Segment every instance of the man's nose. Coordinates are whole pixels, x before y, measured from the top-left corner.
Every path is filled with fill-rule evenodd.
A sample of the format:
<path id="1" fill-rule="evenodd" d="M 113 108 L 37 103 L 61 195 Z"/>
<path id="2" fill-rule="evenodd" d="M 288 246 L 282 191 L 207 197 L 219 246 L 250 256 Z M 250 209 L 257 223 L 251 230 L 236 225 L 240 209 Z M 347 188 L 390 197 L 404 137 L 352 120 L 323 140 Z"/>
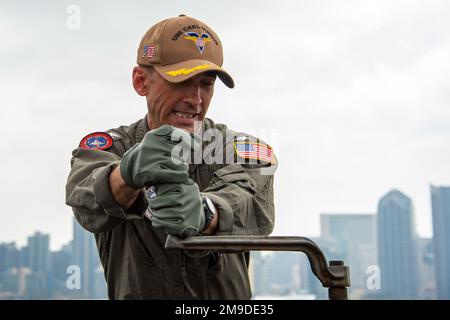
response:
<path id="1" fill-rule="evenodd" d="M 185 96 L 184 101 L 192 105 L 193 106 L 199 106 L 202 104 L 201 91 L 201 87 L 198 85 L 194 85 L 190 86 L 188 91 Z"/>

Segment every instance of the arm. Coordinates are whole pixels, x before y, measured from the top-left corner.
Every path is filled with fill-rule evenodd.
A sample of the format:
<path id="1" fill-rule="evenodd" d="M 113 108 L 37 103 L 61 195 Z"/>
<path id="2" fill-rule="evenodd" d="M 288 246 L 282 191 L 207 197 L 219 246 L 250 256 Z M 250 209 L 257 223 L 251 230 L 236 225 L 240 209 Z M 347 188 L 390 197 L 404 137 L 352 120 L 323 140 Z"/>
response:
<path id="1" fill-rule="evenodd" d="M 142 141 L 129 149 L 122 158 L 113 152 L 99 150 L 78 148 L 73 154 L 71 163 L 72 167 L 66 187 L 66 203 L 71 206 L 78 221 L 84 228 L 94 233 L 98 233 L 110 230 L 125 220 L 142 218 L 148 204 L 144 192 L 144 187 L 164 182 L 182 183 L 190 177 L 187 172 L 188 166 L 184 163 L 175 163 L 171 157 L 171 151 L 181 138 L 190 139 L 189 135 L 183 131 L 169 126 L 162 126 L 157 129 L 147 132 Z"/>
<path id="2" fill-rule="evenodd" d="M 109 177 L 110 185 L 112 194 L 115 200 L 119 205 L 125 209 L 129 209 L 136 200 L 139 194 L 140 190 L 128 186 L 123 179 L 120 170 L 120 165 L 114 168 Z"/>
<path id="3" fill-rule="evenodd" d="M 73 152 L 73 156 L 71 162 L 71 169 L 66 186 L 66 204 L 72 207 L 75 216 L 78 222 L 87 230 L 95 233 L 99 233 L 111 230 L 125 220 L 142 218 L 143 214 L 147 207 L 147 201 L 143 190 L 136 190 L 135 193 L 130 193 L 125 189 L 119 187 L 123 194 L 129 194 L 128 203 L 122 202 L 121 196 L 114 196 L 111 190 L 114 186 L 121 186 L 114 178 L 110 182 L 110 177 L 112 172 L 117 169 L 120 162 L 120 157 L 111 152 L 78 148 Z M 112 178 L 116 175 L 112 173 Z"/>

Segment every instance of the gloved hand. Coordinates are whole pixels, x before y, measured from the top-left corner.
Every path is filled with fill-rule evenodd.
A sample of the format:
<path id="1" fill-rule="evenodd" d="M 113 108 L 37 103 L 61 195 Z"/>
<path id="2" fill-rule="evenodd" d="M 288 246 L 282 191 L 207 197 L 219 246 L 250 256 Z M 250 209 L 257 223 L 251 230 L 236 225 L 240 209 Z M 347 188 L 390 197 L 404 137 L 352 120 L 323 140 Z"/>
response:
<path id="1" fill-rule="evenodd" d="M 120 172 L 126 184 L 134 188 L 139 189 L 145 186 L 155 185 L 161 183 L 173 182 L 180 183 L 185 182 L 189 179 L 188 170 L 188 164 L 176 154 L 172 152 L 175 146 L 179 144 L 182 139 L 184 147 L 189 146 L 192 138 L 186 131 L 167 125 L 163 125 L 156 129 L 147 132 L 142 141 L 134 146 L 124 154 L 120 164 Z"/>
<path id="2" fill-rule="evenodd" d="M 196 235 L 204 229 L 206 221 L 205 214 L 203 210 L 202 200 L 198 186 L 195 182 L 190 179 L 185 183 L 164 183 L 156 186 L 156 196 L 149 200 L 149 207 L 152 212 L 152 225 L 163 229 L 169 234 L 185 237 Z"/>

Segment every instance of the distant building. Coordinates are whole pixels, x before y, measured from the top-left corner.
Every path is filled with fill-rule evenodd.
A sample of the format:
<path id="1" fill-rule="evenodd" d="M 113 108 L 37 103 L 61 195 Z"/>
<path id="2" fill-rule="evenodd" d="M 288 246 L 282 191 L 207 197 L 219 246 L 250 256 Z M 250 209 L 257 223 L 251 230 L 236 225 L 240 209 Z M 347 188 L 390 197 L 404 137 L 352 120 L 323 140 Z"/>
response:
<path id="1" fill-rule="evenodd" d="M 420 287 L 419 297 L 422 299 L 436 299 L 437 295 L 436 281 L 435 270 L 435 259 L 433 247 L 433 239 L 429 238 L 419 238 L 418 241 L 419 269 L 419 275 Z"/>
<path id="2" fill-rule="evenodd" d="M 434 246 L 436 273 L 437 289 L 437 297 L 440 299 L 450 299 L 450 187 L 437 187 L 431 186 L 431 195 L 433 224 Z"/>
<path id="3" fill-rule="evenodd" d="M 28 257 L 23 256 L 29 252 L 17 248 L 15 242 L 10 243 L 4 243 L 0 244 L 0 299 L 19 299 L 24 297 L 26 293 L 26 277 L 31 273 L 30 269 L 24 266 L 26 261 L 28 261 Z"/>
<path id="4" fill-rule="evenodd" d="M 106 299 L 107 297 L 107 289 L 105 277 L 103 268 L 100 263 L 97 268 L 94 272 L 94 276 L 93 280 L 94 284 L 91 294 L 91 298 L 96 299 Z"/>
<path id="5" fill-rule="evenodd" d="M 51 272 L 51 259 L 49 247 L 49 243 L 50 235 L 37 232 L 28 238 L 28 262 L 31 273 L 26 276 L 26 297 L 30 299 L 46 299 L 51 297 L 52 284 L 50 270 Z"/>
<path id="6" fill-rule="evenodd" d="M 71 246 L 69 251 L 67 250 L 67 246 L 63 246 L 60 251 L 51 252 L 52 262 L 51 266 L 52 284 L 52 297 L 56 299 L 63 298 L 71 296 L 73 292 L 69 291 L 67 287 L 66 282 L 69 276 L 67 273 L 67 269 L 71 264 Z"/>
<path id="7" fill-rule="evenodd" d="M 299 290 L 300 288 L 300 253 L 294 252 L 269 252 L 271 253 L 252 252 L 253 274 L 253 284 L 254 282 L 253 293 L 255 296 L 268 295 L 286 295 Z"/>
<path id="8" fill-rule="evenodd" d="M 50 271 L 51 265 L 50 257 L 49 242 L 50 236 L 47 234 L 43 234 L 40 232 L 34 232 L 36 233 L 28 238 L 28 256 L 29 266 L 33 272 L 41 271 L 46 272 Z"/>
<path id="9" fill-rule="evenodd" d="M 272 256 L 263 253 L 259 251 L 252 251 L 251 254 L 251 259 L 250 259 L 252 267 L 252 274 L 251 272 L 252 279 L 250 280 L 252 287 L 252 292 L 254 296 L 256 295 L 269 294 L 269 287 L 268 272 L 269 264 Z"/>
<path id="10" fill-rule="evenodd" d="M 17 248 L 15 242 L 10 242 L 12 243 L 1 243 L 0 246 L 0 274 L 7 271 L 12 268 L 18 267 L 19 265 L 19 256 L 20 252 Z"/>
<path id="11" fill-rule="evenodd" d="M 321 214 L 321 242 L 332 243 L 335 248 L 334 253 L 334 260 L 343 260 L 345 264 L 350 267 L 351 288 L 349 290 L 349 297 L 356 299 L 361 297 L 367 289 L 366 281 L 367 279 L 367 271 L 370 266 L 377 264 L 376 239 L 376 216 L 373 214 Z"/>
<path id="12" fill-rule="evenodd" d="M 19 251 L 19 266 L 22 267 L 30 268 L 29 257 L 29 250 L 28 246 L 23 246 Z"/>
<path id="13" fill-rule="evenodd" d="M 9 296 L 14 296 L 18 293 L 19 289 L 19 281 L 18 268 L 14 267 L 2 272 L 1 276 L 0 287 L 0 291 L 5 292 L 3 293 L 8 293 Z"/>
<path id="14" fill-rule="evenodd" d="M 49 235 L 37 232 L 28 238 L 27 245 L 19 249 L 17 248 L 15 243 L 0 243 L 0 299 L 66 299 L 72 297 L 76 297 L 71 290 L 67 289 L 66 282 L 69 275 L 66 272 L 68 266 L 72 264 L 72 244 L 65 245 L 59 251 L 53 252 L 49 252 L 49 243 L 50 239 Z M 96 292 L 103 290 L 96 284 Z"/>
<path id="15" fill-rule="evenodd" d="M 300 291 L 304 292 L 311 293 L 310 286 L 311 288 L 311 276 L 313 275 L 311 267 L 308 259 L 306 255 L 302 253 L 299 258 L 299 267 L 300 287 Z"/>
<path id="16" fill-rule="evenodd" d="M 58 250 L 60 251 L 51 252 L 52 262 L 52 269 L 51 267 L 53 277 L 57 280 L 61 281 L 65 281 L 66 280 L 68 275 L 66 271 L 67 271 L 67 269 L 71 264 L 71 255 L 67 252 L 62 250 Z"/>
<path id="17" fill-rule="evenodd" d="M 378 204 L 377 226 L 378 230 L 378 245 L 379 261 L 381 276 L 381 291 L 383 298 L 392 299 L 411 299 L 418 298 L 419 286 L 417 238 L 415 230 L 413 207 L 412 202 L 406 195 L 399 191 L 394 189 L 382 197 Z"/>
<path id="18" fill-rule="evenodd" d="M 79 291 L 79 298 L 101 298 L 106 296 L 106 290 L 101 297 L 99 284 L 98 269 L 101 265 L 95 240 L 93 234 L 87 231 L 80 226 L 77 221 L 73 220 L 73 229 L 72 260 L 73 264 L 80 267 L 81 275 L 81 287 Z M 76 296 L 77 292 L 73 294 Z"/>
<path id="19" fill-rule="evenodd" d="M 26 280 L 27 276 L 31 273 L 31 269 L 24 267 L 13 267 L 2 273 L 0 277 L 0 299 L 23 299 L 26 295 Z"/>

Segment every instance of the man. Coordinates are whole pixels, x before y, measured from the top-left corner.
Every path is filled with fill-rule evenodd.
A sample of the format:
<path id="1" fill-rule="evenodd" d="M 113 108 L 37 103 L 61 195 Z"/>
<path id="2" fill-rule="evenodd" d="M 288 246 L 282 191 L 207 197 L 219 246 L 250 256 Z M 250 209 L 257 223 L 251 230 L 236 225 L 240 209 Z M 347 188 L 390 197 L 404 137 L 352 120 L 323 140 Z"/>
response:
<path id="1" fill-rule="evenodd" d="M 224 254 L 217 252 L 202 252 L 195 254 L 181 250 L 166 250 L 164 246 L 167 234 L 183 237 L 198 235 L 267 235 L 272 232 L 274 220 L 273 185 L 273 173 L 277 164 L 271 147 L 251 136 L 233 131 L 205 117 L 214 91 L 215 78 L 219 77 L 230 89 L 234 86 L 233 78 L 222 68 L 223 59 L 220 39 L 210 27 L 196 19 L 181 15 L 160 22 L 149 29 L 142 39 L 137 54 L 137 65 L 133 70 L 132 78 L 134 88 L 138 94 L 146 98 L 148 113 L 144 118 L 131 125 L 87 135 L 73 152 L 72 167 L 66 186 L 66 203 L 71 206 L 78 222 L 95 236 L 108 287 L 109 299 L 250 299 L 251 295 L 248 274 L 249 254 L 245 253 Z"/>

